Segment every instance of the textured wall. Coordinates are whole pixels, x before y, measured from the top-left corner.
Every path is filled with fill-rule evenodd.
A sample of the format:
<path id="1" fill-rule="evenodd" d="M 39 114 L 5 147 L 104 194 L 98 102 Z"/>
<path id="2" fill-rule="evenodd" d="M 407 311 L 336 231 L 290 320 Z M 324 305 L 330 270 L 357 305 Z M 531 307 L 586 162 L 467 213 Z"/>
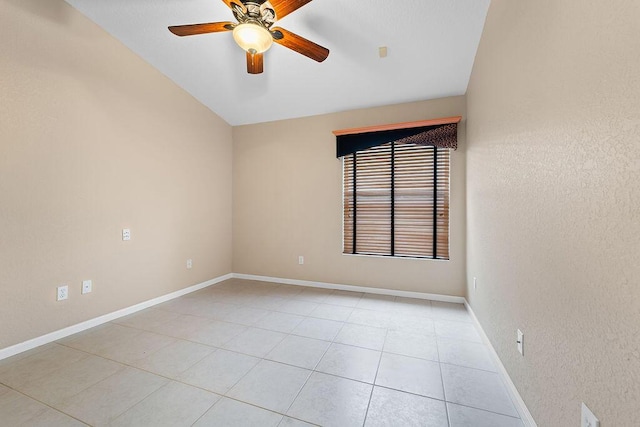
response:
<path id="1" fill-rule="evenodd" d="M 539 426 L 578 426 L 582 400 L 600 417 L 602 427 L 638 426 L 640 422 L 640 2 L 635 0 L 589 1 L 533 1 L 493 0 L 491 5 L 468 91 L 467 160 L 468 250 L 467 283 L 477 276 L 479 288 L 467 290 L 472 306 Z M 525 358 L 518 355 L 515 342 L 517 327 L 525 332 Z"/>
<path id="2" fill-rule="evenodd" d="M 233 129 L 234 150 L 233 185 L 234 210 L 233 263 L 234 272 L 289 278 L 453 295 L 464 295 L 465 271 L 465 133 L 464 120 L 459 127 L 460 149 L 452 154 L 451 209 L 451 261 L 441 261 L 342 255 L 342 161 L 335 158 L 335 139 L 331 130 L 443 117 L 465 114 L 465 97 L 453 97 L 439 100 L 352 111 L 313 117 L 237 127 Z M 298 265 L 298 255 L 305 255 L 305 265 Z"/>
<path id="3" fill-rule="evenodd" d="M 0 349 L 16 343 L 231 272 L 231 127 L 208 110 L 62 0 L 0 0 Z M 55 287 L 67 283 L 71 293 L 68 301 L 55 302 Z M 82 297 L 80 290 L 82 279 L 93 279 L 94 292 Z M 132 241 L 121 242 L 121 228 L 132 228 Z M 193 270 L 185 270 L 186 258 L 193 258 Z"/>

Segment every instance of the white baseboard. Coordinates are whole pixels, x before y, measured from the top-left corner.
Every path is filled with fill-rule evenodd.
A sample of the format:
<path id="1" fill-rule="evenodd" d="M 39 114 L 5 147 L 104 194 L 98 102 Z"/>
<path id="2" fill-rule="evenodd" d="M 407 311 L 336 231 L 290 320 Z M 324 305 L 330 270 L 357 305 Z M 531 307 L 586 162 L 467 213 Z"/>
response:
<path id="1" fill-rule="evenodd" d="M 510 393 L 513 402 L 519 414 L 521 419 L 526 427 L 538 427 L 535 421 L 511 379 L 507 371 L 477 318 L 473 310 L 466 299 L 464 301 L 465 306 L 470 314 L 483 340 L 490 352 L 498 369 L 500 375 L 507 388 Z"/>
<path id="2" fill-rule="evenodd" d="M 26 341 L 0 350 L 0 360 L 4 359 L 9 357 L 51 342 L 122 317 L 156 305 L 179 297 L 232 278 L 234 274 L 230 273 L 162 296 L 134 305 L 82 322 Z"/>
<path id="3" fill-rule="evenodd" d="M 270 277 L 247 274 L 233 273 L 233 277 L 239 279 L 260 281 L 300 286 L 304 286 L 328 289 L 332 289 L 359 292 L 405 297 L 463 304 L 466 301 L 464 297 L 453 296 L 416 292 L 358 286 L 301 280 Z"/>

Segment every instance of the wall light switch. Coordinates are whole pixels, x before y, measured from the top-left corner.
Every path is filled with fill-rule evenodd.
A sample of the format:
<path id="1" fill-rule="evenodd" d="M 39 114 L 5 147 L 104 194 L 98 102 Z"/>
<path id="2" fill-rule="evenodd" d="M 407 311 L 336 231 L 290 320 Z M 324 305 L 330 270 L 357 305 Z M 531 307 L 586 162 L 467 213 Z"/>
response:
<path id="1" fill-rule="evenodd" d="M 581 413 L 581 427 L 599 427 L 600 425 L 599 420 L 595 416 L 591 410 L 582 402 Z"/>
<path id="2" fill-rule="evenodd" d="M 304 256 L 299 256 L 298 259 L 298 263 L 299 265 L 303 265 L 304 263 Z"/>
<path id="3" fill-rule="evenodd" d="M 92 280 L 84 280 L 82 283 L 82 288 L 81 292 L 82 294 L 86 294 L 92 292 Z"/>
<path id="4" fill-rule="evenodd" d="M 187 259 L 186 263 L 186 267 L 187 269 L 191 269 L 192 267 L 192 259 Z"/>
<path id="5" fill-rule="evenodd" d="M 131 233 L 130 229 L 123 229 L 122 232 L 122 239 L 123 241 L 127 241 L 131 239 Z"/>
<path id="6" fill-rule="evenodd" d="M 475 277 L 473 277 L 473 289 L 476 290 L 477 288 L 477 278 Z"/>

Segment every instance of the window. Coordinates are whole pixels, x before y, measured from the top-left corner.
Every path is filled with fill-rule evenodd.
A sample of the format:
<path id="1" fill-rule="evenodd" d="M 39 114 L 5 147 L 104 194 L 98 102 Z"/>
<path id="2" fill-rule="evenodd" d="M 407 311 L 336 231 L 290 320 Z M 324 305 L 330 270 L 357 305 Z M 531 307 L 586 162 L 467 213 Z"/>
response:
<path id="1" fill-rule="evenodd" d="M 449 260 L 449 202 L 450 148 L 456 149 L 457 143 L 456 123 L 449 127 L 441 126 L 422 127 L 410 133 L 405 129 L 354 135 L 338 136 L 338 156 L 343 158 L 343 181 L 344 253 L 370 255 L 440 259 Z"/>

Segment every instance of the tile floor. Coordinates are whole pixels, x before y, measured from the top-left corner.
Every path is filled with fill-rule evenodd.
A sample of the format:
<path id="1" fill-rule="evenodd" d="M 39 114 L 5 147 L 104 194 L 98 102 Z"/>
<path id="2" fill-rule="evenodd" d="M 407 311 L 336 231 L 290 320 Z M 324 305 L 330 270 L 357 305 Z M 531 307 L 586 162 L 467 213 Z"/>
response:
<path id="1" fill-rule="evenodd" d="M 0 426 L 309 426 L 430 426 L 523 427 L 507 390 L 463 305 L 431 301 L 238 280 L 233 279 L 13 357 L 0 362 Z"/>

